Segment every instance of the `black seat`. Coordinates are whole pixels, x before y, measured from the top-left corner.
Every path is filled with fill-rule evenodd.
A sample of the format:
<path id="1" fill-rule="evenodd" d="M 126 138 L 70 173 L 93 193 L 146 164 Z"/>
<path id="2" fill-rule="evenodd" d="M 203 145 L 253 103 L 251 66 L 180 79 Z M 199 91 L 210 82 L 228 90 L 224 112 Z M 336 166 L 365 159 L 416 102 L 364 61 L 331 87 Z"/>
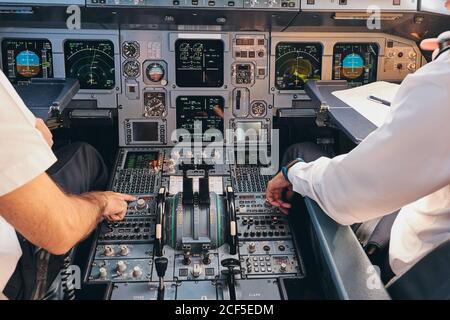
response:
<path id="1" fill-rule="evenodd" d="M 424 300 L 450 300 L 450 241 L 448 241 L 438 247 L 423 258 L 404 274 L 397 278 L 394 278 L 387 286 L 388 291 L 393 299 Z"/>

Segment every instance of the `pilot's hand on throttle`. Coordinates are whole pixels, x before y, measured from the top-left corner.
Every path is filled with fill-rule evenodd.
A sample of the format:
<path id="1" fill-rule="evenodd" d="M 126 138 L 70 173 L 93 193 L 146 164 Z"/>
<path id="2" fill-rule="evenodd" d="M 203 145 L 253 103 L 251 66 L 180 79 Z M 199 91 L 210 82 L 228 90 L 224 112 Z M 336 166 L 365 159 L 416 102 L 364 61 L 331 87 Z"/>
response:
<path id="1" fill-rule="evenodd" d="M 278 207 L 281 212 L 288 215 L 288 211 L 291 207 L 290 203 L 286 202 L 286 198 L 288 199 L 292 196 L 293 192 L 292 186 L 284 177 L 281 172 L 274 177 L 271 181 L 269 181 L 266 193 L 266 198 L 269 203 L 273 206 Z"/>
<path id="2" fill-rule="evenodd" d="M 127 212 L 128 206 L 128 202 L 137 200 L 134 196 L 112 192 L 102 192 L 98 193 L 103 197 L 104 201 L 102 216 L 110 221 L 119 221 L 124 219 Z"/>
<path id="3" fill-rule="evenodd" d="M 53 136 L 51 132 L 45 123 L 43 119 L 37 118 L 36 117 L 36 122 L 35 126 L 37 130 L 41 133 L 43 137 L 51 149 L 54 143 L 53 140 Z"/>

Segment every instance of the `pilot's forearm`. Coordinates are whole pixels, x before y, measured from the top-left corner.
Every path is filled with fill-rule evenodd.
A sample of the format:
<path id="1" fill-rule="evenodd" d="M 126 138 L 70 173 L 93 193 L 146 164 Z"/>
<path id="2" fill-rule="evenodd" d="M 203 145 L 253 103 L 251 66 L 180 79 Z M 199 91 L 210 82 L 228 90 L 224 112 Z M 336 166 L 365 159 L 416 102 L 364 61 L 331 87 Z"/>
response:
<path id="1" fill-rule="evenodd" d="M 0 198 L 0 213 L 15 229 L 36 246 L 43 248 L 54 254 L 64 254 L 79 241 L 86 237 L 95 227 L 102 217 L 102 209 L 104 205 L 101 195 L 97 196 L 69 196 L 63 193 L 46 174 L 42 174 L 22 187 Z"/>
<path id="2" fill-rule="evenodd" d="M 71 247 L 78 242 L 88 237 L 91 232 L 95 229 L 98 224 L 103 218 L 103 213 L 107 204 L 107 198 L 101 193 L 94 192 L 80 195 L 70 195 L 66 196 L 70 199 L 72 213 L 66 218 L 70 220 L 71 226 L 75 232 L 74 235 L 74 242 Z M 67 224 L 66 228 L 70 228 Z"/>

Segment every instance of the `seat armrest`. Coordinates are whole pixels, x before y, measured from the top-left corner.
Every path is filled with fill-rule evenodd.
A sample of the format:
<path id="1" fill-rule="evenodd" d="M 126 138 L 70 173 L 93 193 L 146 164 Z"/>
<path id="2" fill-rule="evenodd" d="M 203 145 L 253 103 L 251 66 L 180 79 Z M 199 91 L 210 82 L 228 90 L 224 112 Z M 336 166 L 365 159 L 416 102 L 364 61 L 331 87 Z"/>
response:
<path id="1" fill-rule="evenodd" d="M 390 297 L 373 265 L 371 263 L 350 227 L 340 225 L 329 217 L 312 199 L 305 198 L 306 207 L 309 214 L 313 230 L 317 239 L 318 243 L 316 247 L 320 250 L 323 258 L 323 264 L 331 279 L 338 298 L 346 300 L 389 300 Z"/>

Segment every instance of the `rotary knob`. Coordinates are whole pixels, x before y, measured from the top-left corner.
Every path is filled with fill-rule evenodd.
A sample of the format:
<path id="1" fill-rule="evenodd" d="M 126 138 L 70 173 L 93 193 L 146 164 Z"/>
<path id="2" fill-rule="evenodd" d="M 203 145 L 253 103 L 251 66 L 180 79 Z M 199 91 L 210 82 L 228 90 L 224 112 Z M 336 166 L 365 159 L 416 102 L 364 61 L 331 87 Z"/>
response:
<path id="1" fill-rule="evenodd" d="M 107 245 L 107 246 L 104 247 L 103 255 L 109 257 L 114 255 L 114 250 L 112 246 Z"/>
<path id="2" fill-rule="evenodd" d="M 168 165 L 169 166 L 175 166 L 177 164 L 177 160 L 179 159 L 172 158 L 170 160 L 169 158 Z"/>
<path id="3" fill-rule="evenodd" d="M 135 266 L 133 269 L 133 273 L 132 274 L 134 278 L 141 278 L 143 274 L 142 270 L 139 266 Z"/>
<path id="4" fill-rule="evenodd" d="M 221 159 L 221 153 L 217 150 L 214 151 L 214 155 L 213 157 L 215 161 L 216 159 L 216 161 Z"/>
<path id="5" fill-rule="evenodd" d="M 177 160 L 181 157 L 180 152 L 178 150 L 174 150 L 176 151 L 173 151 L 172 155 L 172 159 Z"/>
<path id="6" fill-rule="evenodd" d="M 119 249 L 120 250 L 119 253 L 121 256 L 127 256 L 129 254 L 129 250 L 128 246 L 124 245 L 121 245 Z"/>
<path id="7" fill-rule="evenodd" d="M 416 70 L 416 64 L 414 63 L 409 63 L 411 64 L 408 64 L 407 68 L 409 69 L 407 70 L 414 71 Z"/>
<path id="8" fill-rule="evenodd" d="M 251 242 L 248 246 L 248 252 L 250 253 L 254 253 L 256 250 L 256 244 L 255 242 Z"/>
<path id="9" fill-rule="evenodd" d="M 106 279 L 107 277 L 107 269 L 105 267 L 101 267 L 100 269 L 99 267 L 99 278 L 102 279 Z"/>
<path id="10" fill-rule="evenodd" d="M 117 271 L 120 273 L 122 273 L 126 271 L 127 267 L 126 263 L 123 261 L 121 260 L 117 262 Z"/>
<path id="11" fill-rule="evenodd" d="M 147 204 L 145 200 L 141 198 L 136 201 L 136 209 L 139 210 L 143 210 L 147 208 Z"/>
<path id="12" fill-rule="evenodd" d="M 202 269 L 200 265 L 198 264 L 194 264 L 192 274 L 194 278 L 198 278 L 201 274 L 202 273 Z"/>
<path id="13" fill-rule="evenodd" d="M 282 263 L 280 266 L 280 270 L 281 272 L 285 272 L 287 270 L 287 266 L 286 263 Z"/>

